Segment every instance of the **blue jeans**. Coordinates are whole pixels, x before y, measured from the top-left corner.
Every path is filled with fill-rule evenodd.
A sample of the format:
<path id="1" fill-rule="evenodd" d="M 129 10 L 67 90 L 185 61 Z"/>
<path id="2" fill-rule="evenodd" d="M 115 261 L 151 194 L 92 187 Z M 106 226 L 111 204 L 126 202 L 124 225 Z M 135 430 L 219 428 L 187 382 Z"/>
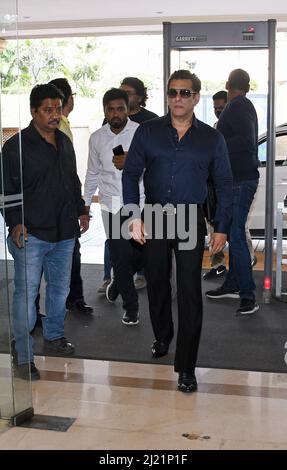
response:
<path id="1" fill-rule="evenodd" d="M 51 341 L 60 338 L 64 336 L 64 321 L 66 313 L 65 303 L 69 291 L 72 261 L 75 239 L 64 240 L 59 242 L 53 243 L 43 241 L 29 234 L 24 248 L 18 248 L 9 236 L 7 240 L 9 250 L 14 260 L 14 284 L 13 307 L 13 330 L 16 342 L 16 348 L 18 355 L 18 364 L 33 362 L 33 338 L 29 334 L 29 340 L 27 344 L 27 319 L 25 313 L 26 298 L 27 300 L 28 308 L 28 328 L 31 332 L 35 326 L 36 318 L 36 311 L 35 300 L 38 294 L 38 290 L 43 269 L 46 285 L 46 289 L 45 308 L 46 316 L 43 320 L 43 334 L 44 338 Z M 27 286 L 27 298 L 26 297 L 26 284 Z"/>
<path id="2" fill-rule="evenodd" d="M 255 284 L 253 278 L 250 254 L 246 239 L 245 226 L 249 211 L 257 189 L 258 184 L 258 180 L 246 180 L 233 183 L 233 193 L 232 222 L 229 237 L 229 270 L 224 283 L 225 288 L 239 291 L 241 300 L 243 298 L 253 300 L 255 299 Z"/>

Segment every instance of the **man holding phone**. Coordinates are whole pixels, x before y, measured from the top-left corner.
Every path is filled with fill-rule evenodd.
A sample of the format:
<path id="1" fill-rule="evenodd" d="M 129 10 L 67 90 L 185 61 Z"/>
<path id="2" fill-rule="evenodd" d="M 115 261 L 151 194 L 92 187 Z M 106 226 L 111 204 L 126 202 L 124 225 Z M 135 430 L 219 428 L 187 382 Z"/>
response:
<path id="1" fill-rule="evenodd" d="M 101 205 L 102 216 L 111 254 L 114 277 L 108 286 L 106 294 L 108 300 L 112 302 L 121 294 L 123 301 L 123 307 L 125 311 L 122 322 L 127 325 L 135 325 L 139 324 L 138 313 L 138 297 L 133 280 L 133 276 L 143 265 L 142 250 L 132 241 L 122 238 L 117 230 L 117 235 L 111 232 L 111 228 L 119 228 L 124 219 L 121 215 L 121 209 L 123 205 L 122 196 L 122 171 L 130 144 L 139 123 L 131 121 L 128 117 L 128 107 L 129 99 L 127 94 L 124 90 L 113 88 L 106 92 L 103 98 L 103 104 L 105 116 L 107 123 L 91 135 L 89 143 L 89 157 L 84 189 L 84 198 L 88 210 L 93 196 L 99 188 L 99 201 Z M 141 199 L 143 202 L 143 183 L 140 184 Z"/>

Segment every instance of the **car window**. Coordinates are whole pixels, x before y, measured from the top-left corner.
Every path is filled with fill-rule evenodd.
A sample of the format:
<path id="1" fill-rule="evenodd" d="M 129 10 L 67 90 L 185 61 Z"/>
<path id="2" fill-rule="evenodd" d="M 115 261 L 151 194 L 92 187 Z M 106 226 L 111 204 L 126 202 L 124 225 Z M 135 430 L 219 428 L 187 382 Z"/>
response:
<path id="1" fill-rule="evenodd" d="M 276 166 L 283 165 L 287 165 L 287 135 L 282 135 L 280 136 L 276 136 L 276 149 L 275 162 Z M 266 159 L 267 145 L 266 140 L 259 145 L 258 150 L 258 157 L 261 163 L 261 166 L 266 166 Z"/>

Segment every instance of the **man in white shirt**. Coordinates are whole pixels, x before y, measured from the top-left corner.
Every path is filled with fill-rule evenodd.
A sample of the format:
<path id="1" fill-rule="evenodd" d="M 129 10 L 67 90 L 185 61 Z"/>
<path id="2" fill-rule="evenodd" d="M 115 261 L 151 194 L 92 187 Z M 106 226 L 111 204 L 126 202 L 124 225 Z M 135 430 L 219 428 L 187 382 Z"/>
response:
<path id="1" fill-rule="evenodd" d="M 130 144 L 139 123 L 131 121 L 128 117 L 128 107 L 129 99 L 127 94 L 124 90 L 113 88 L 106 92 L 103 98 L 103 104 L 105 116 L 107 123 L 91 135 L 89 143 L 89 157 L 84 189 L 84 198 L 88 210 L 94 194 L 98 188 L 103 221 L 110 249 L 114 276 L 106 291 L 107 299 L 112 302 L 121 294 L 123 301 L 123 307 L 125 311 L 122 322 L 128 325 L 135 325 L 139 324 L 138 313 L 138 297 L 133 280 L 133 276 L 143 265 L 143 256 L 141 248 L 131 240 L 127 240 L 122 237 L 116 237 L 111 231 L 111 227 L 126 219 L 119 213 L 123 205 L 122 196 L 122 171 Z M 119 155 L 114 155 L 113 149 L 121 145 L 124 152 Z M 142 182 L 140 186 L 141 198 L 143 201 L 143 187 Z"/>

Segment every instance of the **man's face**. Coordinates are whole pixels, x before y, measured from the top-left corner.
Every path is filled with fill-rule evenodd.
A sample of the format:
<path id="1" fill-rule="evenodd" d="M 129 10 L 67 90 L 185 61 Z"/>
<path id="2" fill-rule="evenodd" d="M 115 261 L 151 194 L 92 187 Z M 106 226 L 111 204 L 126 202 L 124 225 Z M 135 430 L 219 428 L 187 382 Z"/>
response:
<path id="1" fill-rule="evenodd" d="M 59 98 L 53 99 L 47 98 L 42 101 L 42 103 L 37 110 L 31 107 L 31 113 L 34 122 L 37 127 L 41 130 L 45 132 L 54 132 L 56 128 L 58 128 L 60 120 L 62 113 L 62 102 Z"/>
<path id="2" fill-rule="evenodd" d="M 112 129 L 118 130 L 123 128 L 126 124 L 128 116 L 128 108 L 124 99 L 120 98 L 122 99 L 118 99 L 112 100 L 106 105 L 104 110 L 105 116 L 106 119 Z"/>
<path id="3" fill-rule="evenodd" d="M 120 89 L 124 90 L 128 95 L 129 101 L 129 108 L 131 111 L 139 107 L 142 99 L 142 97 L 137 94 L 135 89 L 128 85 L 124 84 L 120 86 Z"/>
<path id="4" fill-rule="evenodd" d="M 177 94 L 174 96 L 168 96 L 168 104 L 172 117 L 183 118 L 192 116 L 194 108 L 199 101 L 200 97 L 199 93 L 194 92 L 192 88 L 192 81 L 188 79 L 177 79 L 171 81 L 169 85 L 169 90 L 177 90 Z M 175 91 L 173 92 L 175 95 Z"/>
<path id="5" fill-rule="evenodd" d="M 213 100 L 214 112 L 217 118 L 218 119 L 224 108 L 226 104 L 226 103 L 224 99 L 215 99 Z"/>

